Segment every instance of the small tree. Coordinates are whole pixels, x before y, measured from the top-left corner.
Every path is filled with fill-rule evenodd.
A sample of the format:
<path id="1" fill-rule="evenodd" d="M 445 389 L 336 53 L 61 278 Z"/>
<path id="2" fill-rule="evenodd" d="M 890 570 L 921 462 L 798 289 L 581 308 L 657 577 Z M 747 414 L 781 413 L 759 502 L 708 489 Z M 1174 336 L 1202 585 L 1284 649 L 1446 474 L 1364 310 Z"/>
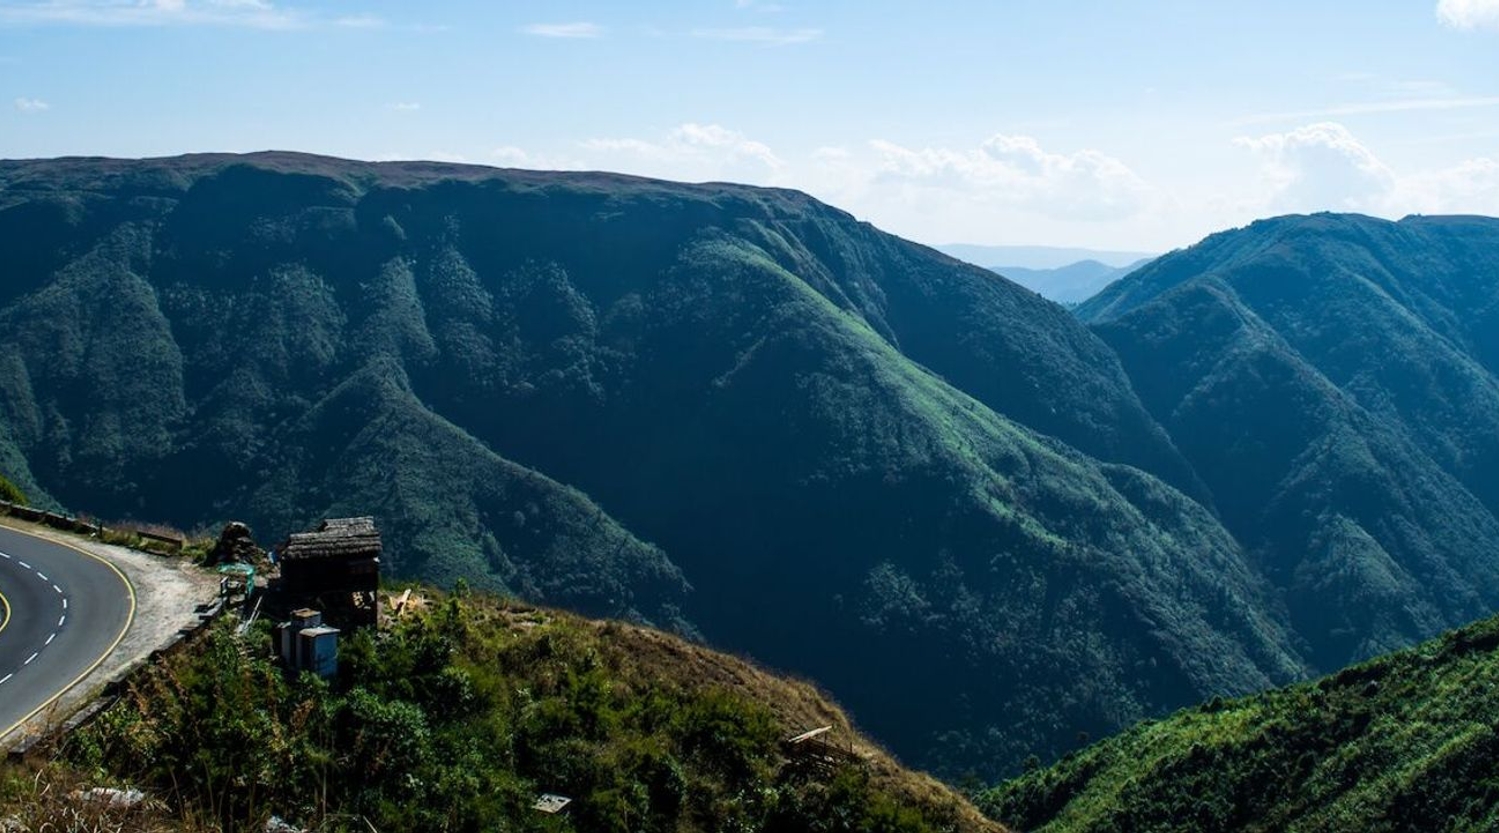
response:
<path id="1" fill-rule="evenodd" d="M 0 474 L 0 501 L 4 501 L 21 505 L 29 505 L 25 494 L 16 486 L 2 474 Z"/>

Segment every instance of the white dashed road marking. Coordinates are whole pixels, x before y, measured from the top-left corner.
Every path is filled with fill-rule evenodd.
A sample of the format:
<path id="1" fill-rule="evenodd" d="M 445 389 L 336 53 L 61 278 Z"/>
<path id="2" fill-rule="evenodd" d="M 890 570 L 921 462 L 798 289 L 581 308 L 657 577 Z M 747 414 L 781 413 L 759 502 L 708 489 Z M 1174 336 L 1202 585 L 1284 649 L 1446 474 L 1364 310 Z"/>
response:
<path id="1" fill-rule="evenodd" d="M 64 611 L 68 610 L 69 602 L 67 596 L 59 585 L 52 583 L 49 577 L 26 562 L 14 558 L 9 554 L 0 551 L 0 558 L 10 561 L 14 561 L 17 565 L 36 574 L 39 579 L 50 584 L 52 588 L 61 598 L 61 606 Z M 58 631 L 53 631 L 47 638 L 41 647 L 27 658 L 22 664 L 23 668 L 32 664 L 39 656 L 42 650 L 51 645 L 58 635 Z M 57 627 L 59 631 L 64 627 L 68 616 L 65 611 L 58 619 Z M 15 676 L 15 672 L 10 672 L 0 679 L 0 686 L 9 681 Z"/>

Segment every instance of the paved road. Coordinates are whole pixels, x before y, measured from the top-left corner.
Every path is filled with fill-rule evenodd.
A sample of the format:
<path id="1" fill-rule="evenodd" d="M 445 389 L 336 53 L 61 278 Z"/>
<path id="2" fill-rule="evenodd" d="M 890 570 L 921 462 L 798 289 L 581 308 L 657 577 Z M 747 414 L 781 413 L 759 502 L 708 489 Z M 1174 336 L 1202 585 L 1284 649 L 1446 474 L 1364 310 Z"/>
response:
<path id="1" fill-rule="evenodd" d="M 73 548 L 0 526 L 0 742 L 76 684 L 116 648 L 134 619 L 135 592 L 123 574 L 103 560 Z"/>

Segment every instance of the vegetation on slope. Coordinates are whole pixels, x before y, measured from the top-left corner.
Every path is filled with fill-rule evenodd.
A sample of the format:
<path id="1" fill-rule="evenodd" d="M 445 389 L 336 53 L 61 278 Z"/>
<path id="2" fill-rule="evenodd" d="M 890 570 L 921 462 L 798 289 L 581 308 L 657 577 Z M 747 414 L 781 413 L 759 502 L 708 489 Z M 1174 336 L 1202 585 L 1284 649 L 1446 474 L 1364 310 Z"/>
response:
<path id="1" fill-rule="evenodd" d="M 1146 723 L 1071 756 L 1051 768 L 1035 771 L 984 794 L 979 802 L 996 817 L 1020 829 L 1044 833 L 1120 831 L 1202 833 L 1213 831 L 1485 831 L 1499 827 L 1499 775 L 1493 765 L 1499 746 L 1499 617 L 1450 633 L 1437 640 L 1356 666 L 1324 679 L 1233 701 L 1217 700 L 1158 722 Z"/>
<path id="2" fill-rule="evenodd" d="M 0 474 L 0 501 L 4 501 L 17 504 L 26 505 L 27 501 L 25 494 L 16 486 L 2 474 Z"/>
<path id="3" fill-rule="evenodd" d="M 600 174 L 550 174 L 435 165 L 375 164 L 271 154 L 141 161 L 75 160 L 0 163 L 0 245 L 18 252 L 0 294 L 0 392 L 5 426 L 38 482 L 61 501 L 114 517 L 151 515 L 187 528 L 235 517 L 275 537 L 328 515 L 373 512 L 389 535 L 387 566 L 397 575 L 453 581 L 686 631 L 822 682 L 904 758 L 955 777 L 971 769 L 995 778 L 1032 753 L 1048 757 L 1134 720 L 1219 693 L 1252 691 L 1306 672 L 1282 608 L 1235 541 L 1200 503 L 1203 486 L 1134 393 L 1110 348 L 1060 308 L 991 274 L 879 232 L 799 193 L 723 185 L 688 186 Z"/>
<path id="4" fill-rule="evenodd" d="M 290 681 L 266 658 L 270 638 L 264 625 L 240 639 L 228 623 L 135 682 L 122 700 L 70 740 L 63 753 L 76 771 L 143 788 L 185 819 L 226 831 L 261 830 L 272 812 L 319 830 L 378 830 L 719 831 L 1001 831 L 957 795 L 929 778 L 905 771 L 851 729 L 847 719 L 809 686 L 779 678 L 659 632 L 461 594 L 408 614 L 388 633 L 345 635 L 337 680 L 325 682 L 307 674 Z M 868 760 L 822 775 L 787 761 L 780 741 L 823 724 Z M 542 791 L 573 797 L 569 814 L 555 819 L 531 809 Z"/>
<path id="5" fill-rule="evenodd" d="M 1293 629 L 1306 640 L 1310 664 L 1324 671 L 1426 638 L 1495 610 L 1499 605 L 1499 361 L 1492 336 L 1499 299 L 1499 221 L 1476 218 L 1412 218 L 1396 223 L 1355 216 L 1321 215 L 1262 221 L 1160 259 L 1101 293 L 1078 311 L 1117 351 L 1139 394 L 1205 483 L 1221 519 L 1285 598 Z"/>

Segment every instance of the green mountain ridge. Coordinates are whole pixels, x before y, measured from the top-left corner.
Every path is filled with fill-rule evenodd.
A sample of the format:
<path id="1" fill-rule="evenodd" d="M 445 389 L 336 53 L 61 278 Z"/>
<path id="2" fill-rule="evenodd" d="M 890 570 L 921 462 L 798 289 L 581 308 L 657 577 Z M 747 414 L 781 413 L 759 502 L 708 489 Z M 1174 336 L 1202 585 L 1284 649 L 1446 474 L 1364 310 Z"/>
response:
<path id="1" fill-rule="evenodd" d="M 1329 677 L 1232 701 L 1217 700 L 1135 728 L 981 795 L 980 807 L 1015 828 L 1042 833 L 1109 831 L 1209 833 L 1216 831 L 1482 831 L 1499 826 L 1499 782 L 1492 763 L 1499 744 L 1494 715 L 1499 708 L 1499 619 L 1489 618 L 1427 643 L 1351 667 Z"/>
<path id="2" fill-rule="evenodd" d="M 1135 395 L 1110 349 L 1058 307 L 989 273 L 889 236 L 798 193 L 723 185 L 687 186 L 602 174 L 545 174 L 441 165 L 356 163 L 286 154 L 139 161 L 75 160 L 0 163 L 0 246 L 19 251 L 0 292 L 5 429 L 35 482 L 64 504 L 195 525 L 236 517 L 261 530 L 296 530 L 325 515 L 372 511 L 388 531 L 394 574 L 454 580 L 687 631 L 828 684 L 873 732 L 911 761 L 947 772 L 1004 772 L 1030 752 L 1050 754 L 1164 708 L 1289 680 L 1306 672 L 1278 603 L 1210 512 L 1146 470 L 1201 496 L 1202 484 Z"/>
<path id="3" fill-rule="evenodd" d="M 1223 520 L 1285 598 L 1296 630 L 1310 642 L 1309 660 L 1324 671 L 1410 643 L 1495 610 L 1499 536 L 1494 495 L 1499 486 L 1499 380 L 1485 334 L 1499 295 L 1499 258 L 1491 252 L 1499 221 L 1476 218 L 1409 218 L 1398 223 L 1348 215 L 1275 218 L 1211 237 L 1199 246 L 1165 256 L 1082 305 L 1077 312 L 1116 350 L 1141 397 L 1207 485 Z"/>

